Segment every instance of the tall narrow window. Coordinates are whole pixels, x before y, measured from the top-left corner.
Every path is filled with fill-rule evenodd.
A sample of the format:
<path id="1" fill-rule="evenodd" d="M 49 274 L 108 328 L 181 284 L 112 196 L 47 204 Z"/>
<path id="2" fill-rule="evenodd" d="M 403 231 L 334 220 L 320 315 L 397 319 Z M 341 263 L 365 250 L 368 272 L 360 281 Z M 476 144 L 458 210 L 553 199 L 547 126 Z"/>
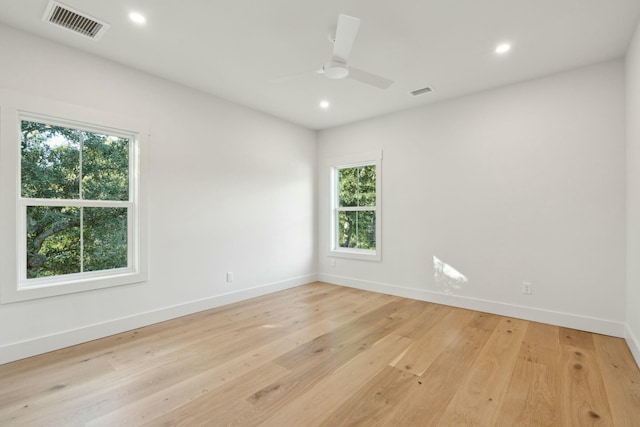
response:
<path id="1" fill-rule="evenodd" d="M 332 197 L 333 201 L 332 236 L 332 243 L 331 254 L 333 255 L 364 259 L 380 260 L 380 254 L 380 190 L 379 178 L 380 174 L 380 162 L 379 158 L 343 165 L 333 165 L 332 170 Z"/>

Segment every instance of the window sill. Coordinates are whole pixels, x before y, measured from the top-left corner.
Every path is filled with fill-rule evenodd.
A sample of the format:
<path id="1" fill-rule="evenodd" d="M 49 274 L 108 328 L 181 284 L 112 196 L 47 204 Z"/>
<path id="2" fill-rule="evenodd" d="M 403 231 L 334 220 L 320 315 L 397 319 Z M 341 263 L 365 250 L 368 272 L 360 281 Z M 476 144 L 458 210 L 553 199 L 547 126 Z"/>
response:
<path id="1" fill-rule="evenodd" d="M 2 296 L 1 300 L 2 304 L 31 300 L 99 289 L 114 287 L 124 285 L 129 285 L 147 281 L 147 274 L 139 272 L 120 272 L 122 273 L 98 277 L 71 277 L 67 280 L 61 280 L 54 283 L 48 282 L 40 282 L 37 280 L 21 282 L 19 287 L 10 289 L 6 288 L 2 289 Z"/>
<path id="2" fill-rule="evenodd" d="M 330 250 L 329 255 L 331 257 L 335 257 L 371 261 L 381 261 L 381 254 L 379 250 L 350 249 L 344 248 L 334 249 Z"/>

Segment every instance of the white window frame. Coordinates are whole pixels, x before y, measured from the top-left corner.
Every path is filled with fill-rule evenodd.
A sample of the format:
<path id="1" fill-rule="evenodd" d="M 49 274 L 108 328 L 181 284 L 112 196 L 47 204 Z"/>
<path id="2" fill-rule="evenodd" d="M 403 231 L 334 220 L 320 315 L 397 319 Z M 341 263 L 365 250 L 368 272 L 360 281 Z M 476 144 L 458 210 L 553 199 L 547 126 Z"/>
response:
<path id="1" fill-rule="evenodd" d="M 382 234 L 381 230 L 382 218 L 382 194 L 381 190 L 382 172 L 382 150 L 341 157 L 330 161 L 330 197 L 331 201 L 330 206 L 331 211 L 330 216 L 330 243 L 329 256 L 372 261 L 381 261 L 382 249 Z M 338 179 L 338 172 L 342 169 L 353 168 L 363 166 L 375 166 L 376 172 L 376 207 L 339 208 Z M 340 211 L 371 211 L 375 212 L 376 221 L 375 225 L 376 243 L 376 249 L 344 248 L 338 246 L 338 219 Z"/>
<path id="2" fill-rule="evenodd" d="M 0 165 L 2 169 L 0 176 L 0 236 L 3 241 L 0 250 L 0 303 L 10 303 L 143 282 L 147 280 L 148 274 L 147 250 L 146 201 L 144 194 L 144 179 L 146 144 L 149 129 L 145 121 L 108 112 L 99 111 L 8 91 L 0 91 Z M 129 139 L 129 201 L 115 201 L 47 199 L 26 199 L 21 196 L 21 134 L 20 129 L 22 120 L 42 122 L 71 128 L 117 136 Z M 40 206 L 121 207 L 128 209 L 128 263 L 126 268 L 86 272 L 42 278 L 26 279 L 26 206 Z"/>

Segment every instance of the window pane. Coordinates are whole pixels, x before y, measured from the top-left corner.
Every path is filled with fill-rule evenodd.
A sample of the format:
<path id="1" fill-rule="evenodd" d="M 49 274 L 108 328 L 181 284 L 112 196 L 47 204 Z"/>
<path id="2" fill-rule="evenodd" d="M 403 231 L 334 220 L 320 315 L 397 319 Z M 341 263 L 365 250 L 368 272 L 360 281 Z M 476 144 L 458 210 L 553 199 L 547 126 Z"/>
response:
<path id="1" fill-rule="evenodd" d="M 376 206 L 376 169 L 375 165 L 363 166 L 365 167 L 358 168 L 359 196 L 359 202 L 358 206 Z"/>
<path id="2" fill-rule="evenodd" d="M 79 199 L 79 135 L 75 130 L 28 121 L 21 121 L 21 196 L 31 198 L 70 199 Z"/>
<path id="3" fill-rule="evenodd" d="M 357 206 L 357 191 L 358 187 L 357 168 L 338 169 L 338 189 L 339 207 L 346 207 Z"/>
<path id="4" fill-rule="evenodd" d="M 83 233 L 84 249 L 83 253 L 84 271 L 96 271 L 127 267 L 128 262 L 127 251 L 127 208 L 95 208 L 84 208 L 83 223 L 84 229 Z"/>
<path id="5" fill-rule="evenodd" d="M 61 207 L 27 206 L 27 278 L 33 278 L 68 274 L 80 272 L 80 209 L 72 207 Z"/>
<path id="6" fill-rule="evenodd" d="M 374 164 L 368 166 L 340 169 L 338 171 L 338 198 L 340 207 L 369 206 L 375 206 L 376 202 L 376 168 Z"/>
<path id="7" fill-rule="evenodd" d="M 356 233 L 357 221 L 357 212 L 353 211 L 346 212 L 343 211 L 339 212 L 338 229 L 338 246 L 344 248 L 353 248 L 357 247 L 357 237 Z"/>
<path id="8" fill-rule="evenodd" d="M 375 211 L 342 211 L 338 213 L 338 246 L 343 248 L 376 249 L 375 216 Z"/>
<path id="9" fill-rule="evenodd" d="M 124 201 L 129 200 L 129 139 L 89 132 L 82 132 L 83 140 L 82 175 L 83 199 L 88 200 L 115 200 Z"/>
<path id="10" fill-rule="evenodd" d="M 374 211 L 361 211 L 357 213 L 357 222 L 358 248 L 363 249 L 376 249 L 376 233 L 375 227 L 376 215 Z"/>

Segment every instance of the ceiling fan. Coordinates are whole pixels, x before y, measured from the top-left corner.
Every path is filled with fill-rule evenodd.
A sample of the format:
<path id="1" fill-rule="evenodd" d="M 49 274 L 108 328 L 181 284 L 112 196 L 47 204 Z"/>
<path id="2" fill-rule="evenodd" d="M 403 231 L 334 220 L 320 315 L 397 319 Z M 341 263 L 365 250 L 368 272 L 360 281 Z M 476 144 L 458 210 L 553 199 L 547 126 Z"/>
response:
<path id="1" fill-rule="evenodd" d="M 338 22 L 335 35 L 330 35 L 329 40 L 334 44 L 331 57 L 317 73 L 323 75 L 329 79 L 343 79 L 348 78 L 381 89 L 386 89 L 393 84 L 393 81 L 357 68 L 353 67 L 348 64 L 348 59 L 360 25 L 360 19 L 346 15 L 340 14 L 338 18 Z M 286 81 L 300 76 L 300 74 L 296 75 L 274 80 L 275 83 Z"/>

